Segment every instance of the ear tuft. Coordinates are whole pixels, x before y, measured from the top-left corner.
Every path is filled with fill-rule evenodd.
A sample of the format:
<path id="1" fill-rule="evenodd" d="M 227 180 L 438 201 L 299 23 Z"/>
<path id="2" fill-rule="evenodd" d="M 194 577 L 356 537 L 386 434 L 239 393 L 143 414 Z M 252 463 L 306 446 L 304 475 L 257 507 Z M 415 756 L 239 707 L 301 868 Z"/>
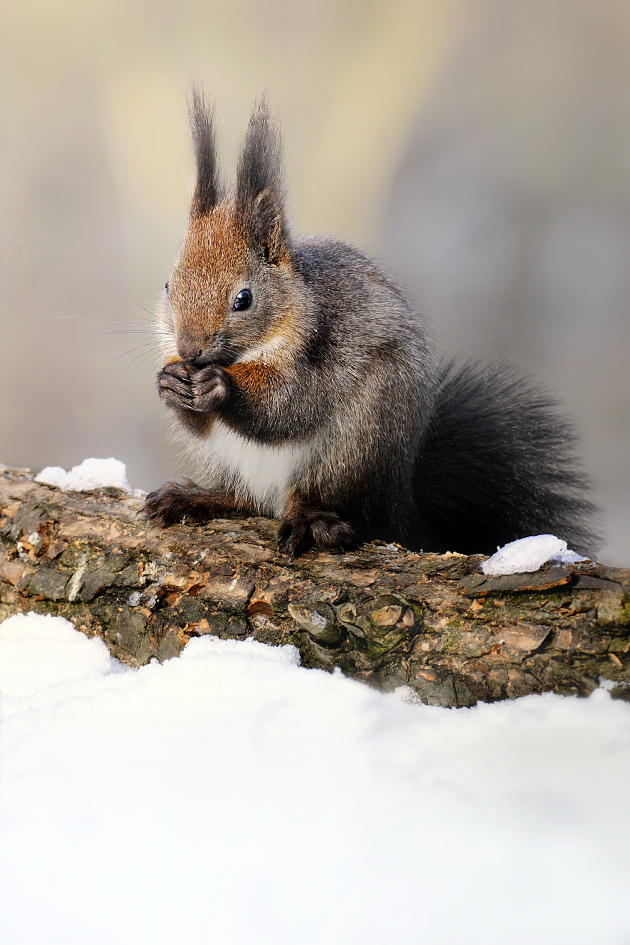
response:
<path id="1" fill-rule="evenodd" d="M 284 194 L 282 164 L 282 141 L 279 128 L 270 113 L 266 96 L 262 96 L 258 101 L 250 118 L 245 140 L 238 165 L 236 195 L 237 212 L 260 246 L 260 250 L 271 262 L 278 262 L 284 248 L 289 249 L 283 202 Z"/>
<path id="2" fill-rule="evenodd" d="M 217 178 L 217 165 L 213 109 L 205 103 L 203 93 L 195 86 L 192 91 L 189 106 L 189 120 L 197 167 L 197 177 L 191 210 L 191 216 L 202 216 L 210 212 L 219 200 L 219 186 Z"/>
<path id="3" fill-rule="evenodd" d="M 250 118 L 246 135 L 238 166 L 236 195 L 237 209 L 242 213 L 246 213 L 250 210 L 255 199 L 266 189 L 272 190 L 280 204 L 282 203 L 283 184 L 282 179 L 282 143 L 280 131 L 270 112 L 266 96 L 264 94 L 257 102 Z"/>

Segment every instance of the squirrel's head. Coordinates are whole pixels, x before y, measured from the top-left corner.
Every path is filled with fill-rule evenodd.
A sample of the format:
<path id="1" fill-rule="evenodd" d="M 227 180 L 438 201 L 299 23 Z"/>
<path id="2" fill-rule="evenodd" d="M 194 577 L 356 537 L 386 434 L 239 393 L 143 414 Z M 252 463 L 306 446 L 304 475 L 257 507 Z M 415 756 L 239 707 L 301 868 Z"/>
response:
<path id="1" fill-rule="evenodd" d="M 196 159 L 197 175 L 188 228 L 182 248 L 158 308 L 158 328 L 166 358 L 228 365 L 249 350 L 269 340 L 282 329 L 282 322 L 299 306 L 300 280 L 296 279 L 284 209 L 280 134 L 270 115 L 265 99 L 260 100 L 252 114 L 238 165 L 235 194 L 226 195 L 218 179 L 212 111 L 207 108 L 200 93 L 194 90 L 189 114 Z"/>

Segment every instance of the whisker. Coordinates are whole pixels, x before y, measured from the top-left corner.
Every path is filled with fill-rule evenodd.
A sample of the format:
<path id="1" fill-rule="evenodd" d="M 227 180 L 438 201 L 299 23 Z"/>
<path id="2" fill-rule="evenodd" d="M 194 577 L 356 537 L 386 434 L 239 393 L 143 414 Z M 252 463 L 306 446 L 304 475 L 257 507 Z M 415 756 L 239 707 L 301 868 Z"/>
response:
<path id="1" fill-rule="evenodd" d="M 122 366 L 120 371 L 118 375 L 118 379 L 122 378 L 126 371 L 130 369 L 132 366 L 136 365 L 141 366 L 144 362 L 146 365 L 147 351 L 136 356 L 132 361 L 127 364 Z"/>
<path id="2" fill-rule="evenodd" d="M 151 333 L 148 329 L 138 328 L 135 329 L 131 328 L 121 328 L 119 329 L 114 329 L 110 331 L 103 332 L 104 335 L 120 335 L 125 334 L 150 335 Z"/>
<path id="3" fill-rule="evenodd" d="M 119 320 L 109 319 L 102 322 L 103 325 L 135 325 L 144 326 L 148 331 L 153 327 L 151 321 L 139 319 L 121 319 Z"/>
<path id="4" fill-rule="evenodd" d="M 122 352 L 114 359 L 114 363 L 118 362 L 122 358 L 131 354 L 137 351 L 142 351 L 148 353 L 154 350 L 153 347 L 146 344 L 142 344 L 126 350 Z"/>
<path id="5" fill-rule="evenodd" d="M 152 325 L 153 317 L 147 310 L 147 313 L 152 316 L 146 319 L 138 317 L 134 318 L 118 319 L 98 317 L 94 315 L 86 314 L 78 314 L 62 316 L 53 316 L 49 317 L 48 321 L 82 320 L 91 320 L 95 325 L 104 324 L 124 324 L 131 323 Z"/>

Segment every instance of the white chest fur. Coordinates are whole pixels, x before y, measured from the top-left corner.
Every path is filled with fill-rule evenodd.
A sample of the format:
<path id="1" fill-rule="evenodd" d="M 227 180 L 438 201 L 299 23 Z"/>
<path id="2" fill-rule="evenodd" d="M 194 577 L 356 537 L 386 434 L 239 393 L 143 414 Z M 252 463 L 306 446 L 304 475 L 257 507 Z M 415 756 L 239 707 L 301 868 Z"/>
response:
<path id="1" fill-rule="evenodd" d="M 216 419 L 210 435 L 202 444 L 197 439 L 195 443 L 197 458 L 202 451 L 205 471 L 209 479 L 222 481 L 224 485 L 234 488 L 236 492 L 252 499 L 259 507 L 261 512 L 280 516 L 284 513 L 288 490 L 313 453 L 313 440 L 297 445 L 268 446 L 246 439 Z"/>

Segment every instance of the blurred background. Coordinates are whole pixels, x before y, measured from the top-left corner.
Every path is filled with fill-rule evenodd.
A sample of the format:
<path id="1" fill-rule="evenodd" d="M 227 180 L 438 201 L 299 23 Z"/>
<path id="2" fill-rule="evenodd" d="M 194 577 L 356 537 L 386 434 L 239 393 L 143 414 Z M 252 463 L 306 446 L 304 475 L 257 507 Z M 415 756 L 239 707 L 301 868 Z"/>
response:
<path id="1" fill-rule="evenodd" d="M 265 87 L 284 126 L 292 218 L 297 232 L 335 234 L 380 257 L 429 319 L 441 350 L 483 360 L 509 359 L 561 399 L 576 423 L 597 499 L 604 509 L 606 540 L 600 559 L 628 566 L 630 560 L 630 6 L 623 0 L 271 0 L 56 0 L 26 0 L 3 6 L 0 57 L 2 117 L 0 191 L 0 310 L 3 363 L 0 372 L 0 461 L 16 466 L 73 465 L 89 456 L 122 458 L 133 486 L 150 489 L 181 470 L 168 440 L 155 386 L 149 315 L 169 272 L 186 223 L 194 170 L 184 107 L 190 83 L 198 80 L 216 101 L 222 166 L 231 177 L 253 99 Z"/>

